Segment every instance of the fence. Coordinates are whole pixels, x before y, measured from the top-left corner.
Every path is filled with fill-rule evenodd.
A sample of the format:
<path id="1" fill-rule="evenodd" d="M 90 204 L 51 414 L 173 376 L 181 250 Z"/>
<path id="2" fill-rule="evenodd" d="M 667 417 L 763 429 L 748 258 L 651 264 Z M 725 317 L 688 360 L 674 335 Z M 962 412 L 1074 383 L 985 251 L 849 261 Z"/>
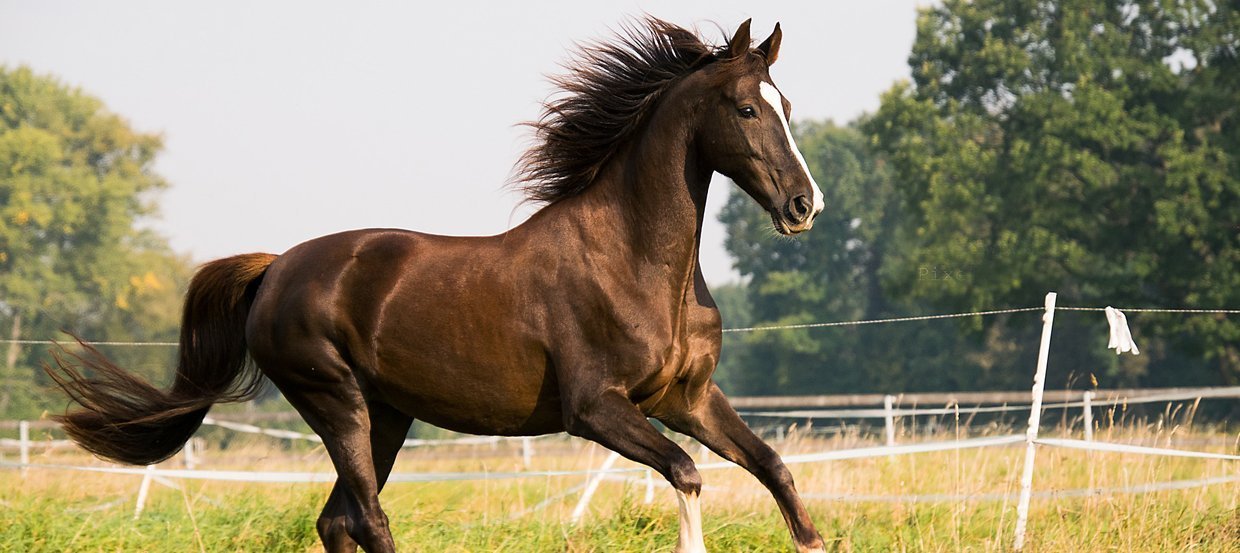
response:
<path id="1" fill-rule="evenodd" d="M 949 394 L 830 396 L 790 398 L 741 398 L 733 403 L 749 418 L 883 418 L 886 444 L 882 446 L 786 455 L 783 462 L 790 465 L 967 449 L 1024 445 L 1025 453 L 1020 482 L 1013 549 L 1023 549 L 1030 500 L 1039 494 L 1032 489 L 1038 447 L 1054 447 L 1131 454 L 1183 457 L 1229 461 L 1240 461 L 1240 455 L 1100 442 L 1092 437 L 1092 410 L 1099 406 L 1197 399 L 1240 397 L 1240 387 L 1149 390 L 1069 391 L 1045 392 L 1044 385 L 1055 310 L 1105 310 L 1112 325 L 1112 342 L 1116 336 L 1116 322 L 1124 317 L 1109 308 L 1056 308 L 1056 294 L 1051 292 L 1043 307 L 845 323 L 824 323 L 793 326 L 811 328 L 949 318 L 1042 310 L 1044 323 L 1032 390 L 1028 393 Z M 600 483 L 610 479 L 645 482 L 649 502 L 655 482 L 648 468 L 614 468 L 619 456 L 612 452 L 596 470 L 527 470 L 533 451 L 532 438 L 473 437 L 450 440 L 406 440 L 405 447 L 496 444 L 503 440 L 521 440 L 525 471 L 505 472 L 397 473 L 388 482 L 414 482 L 511 479 L 540 477 L 585 476 L 587 482 L 541 504 L 578 492 L 582 493 L 571 519 L 579 521 Z M 18 422 L 20 462 L 0 461 L 0 466 L 26 470 L 37 468 L 142 475 L 134 517 L 139 517 L 151 482 L 176 487 L 169 479 L 204 479 L 243 482 L 331 482 L 335 474 L 324 472 L 274 472 L 194 470 L 192 445 L 186 452 L 186 469 L 108 467 L 32 464 L 28 455 L 32 446 L 59 447 L 68 443 L 54 440 L 34 442 L 29 439 L 30 422 Z M 898 417 L 929 415 L 1022 411 L 1030 411 L 1026 432 L 1020 434 L 903 445 L 895 443 L 895 422 Z M 1039 437 L 1043 410 L 1053 408 L 1081 408 L 1086 430 L 1084 440 Z M 1211 485 L 1240 481 L 1240 475 L 1106 489 L 1060 490 L 1054 494 L 1057 498 L 1097 493 L 1133 493 Z M 233 431 L 265 435 L 281 439 L 319 441 L 314 435 L 208 418 L 204 423 Z M 1007 493 L 990 496 L 931 496 L 912 498 L 916 501 L 1009 499 Z M 897 401 L 931 402 L 931 398 L 949 404 L 943 408 L 897 408 Z M 752 409 L 788 407 L 795 406 L 826 407 L 841 405 L 858 409 L 758 411 Z M 707 471 L 736 468 L 732 463 L 723 461 L 699 463 L 699 470 Z M 1236 314 L 1238 310 L 1132 310 L 1141 311 Z M 851 497 L 822 496 L 818 499 L 878 501 L 898 498 L 890 497 Z M 960 407 L 963 402 L 997 402 L 1006 404 Z M 763 331 L 774 327 L 757 327 L 730 331 Z M 1026 399 L 1028 404 L 1011 405 L 1005 403 Z M 0 445 L 12 445 L 15 440 L 2 440 Z M 865 408 L 881 403 L 882 408 Z M 1127 334 L 1126 324 L 1120 335 Z"/>
<path id="2" fill-rule="evenodd" d="M 896 444 L 896 422 L 903 416 L 964 415 L 1032 411 L 1033 404 L 1009 404 L 1008 399 L 1019 393 L 1030 399 L 1027 392 L 978 392 L 968 394 L 912 394 L 867 396 L 861 399 L 857 396 L 806 396 L 805 402 L 816 404 L 846 403 L 864 405 L 863 401 L 880 398 L 883 407 L 846 409 L 808 409 L 765 411 L 741 410 L 739 414 L 748 419 L 785 419 L 804 420 L 827 419 L 883 419 L 887 446 Z M 1208 399 L 1240 398 L 1240 386 L 1227 387 L 1097 390 L 1057 390 L 1045 392 L 1044 397 L 1066 398 L 1077 397 L 1076 401 L 1061 400 L 1054 403 L 1042 403 L 1041 410 L 1080 408 L 1086 441 L 1093 441 L 1093 410 L 1100 407 Z M 750 405 L 791 404 L 784 398 L 741 398 L 738 403 Z M 895 407 L 900 403 L 933 403 L 944 402 L 947 406 L 940 408 L 915 407 L 911 408 Z M 998 405 L 961 406 L 966 403 L 1002 403 Z"/>

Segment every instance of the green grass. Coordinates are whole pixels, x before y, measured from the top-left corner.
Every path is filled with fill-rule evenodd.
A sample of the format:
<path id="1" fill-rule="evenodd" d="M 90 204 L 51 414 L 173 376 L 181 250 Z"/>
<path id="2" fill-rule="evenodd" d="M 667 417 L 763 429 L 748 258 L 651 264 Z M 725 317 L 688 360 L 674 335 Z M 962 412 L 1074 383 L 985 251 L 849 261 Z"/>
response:
<path id="1" fill-rule="evenodd" d="M 0 551 L 247 551 L 300 552 L 318 549 L 313 520 L 326 489 L 259 488 L 227 494 L 228 505 L 213 506 L 171 490 L 157 494 L 139 520 L 132 520 L 132 498 L 118 505 L 92 512 L 90 502 L 6 492 Z M 1030 530 L 1032 551 L 1233 551 L 1240 542 L 1240 516 L 1235 509 L 1235 488 L 1214 492 L 1173 492 L 1090 501 L 1080 500 L 1039 501 L 1033 508 Z M 677 514 L 667 505 L 641 505 L 630 493 L 612 512 L 578 526 L 535 519 L 482 521 L 474 514 L 446 508 L 388 509 L 398 546 L 404 551 L 495 551 L 518 552 L 577 551 L 670 552 L 676 540 Z M 996 503 L 977 505 L 829 504 L 815 503 L 810 510 L 833 551 L 1006 551 L 1011 539 L 1011 507 Z M 775 509 L 751 510 L 719 506 L 706 509 L 706 537 L 713 551 L 786 551 L 790 542 Z M 186 500 L 194 511 L 189 517 Z"/>
<path id="2" fill-rule="evenodd" d="M 153 484 L 143 516 L 132 519 L 139 477 L 34 469 L 26 477 L 7 469 L 0 472 L 0 551 L 169 551 L 318 551 L 314 520 L 331 486 L 324 484 L 246 484 L 196 481 L 180 482 L 181 490 Z M 579 495 L 569 494 L 539 510 L 533 507 L 582 483 L 580 476 L 523 480 L 393 484 L 381 495 L 399 550 L 440 552 L 671 551 L 676 543 L 678 519 L 671 491 L 657 487 L 653 503 L 644 504 L 645 486 L 641 481 L 603 483 L 582 525 L 565 523 Z M 935 503 L 808 500 L 809 510 L 832 551 L 1010 551 L 1015 518 L 1015 483 L 1023 456 L 1022 447 L 915 455 L 793 466 L 799 488 L 808 495 L 1012 494 L 1012 499 L 997 501 L 954 500 Z M 1028 533 L 1029 551 L 1235 551 L 1240 543 L 1240 484 L 1234 483 L 1145 494 L 1107 494 L 1081 498 L 1045 498 L 1034 500 Z M 1130 456 L 1040 448 L 1034 489 L 1045 491 L 1121 486 L 1238 474 L 1236 462 Z M 706 472 L 703 504 L 707 545 L 714 551 L 791 551 L 791 543 L 774 503 L 752 478 L 737 469 Z M 285 449 L 257 441 L 249 447 L 207 452 L 208 468 L 272 470 L 325 470 L 328 465 L 320 449 Z M 414 450 L 401 456 L 399 472 L 462 470 L 520 470 L 520 457 L 512 451 L 462 448 L 458 450 Z M 1235 435 L 1220 431 L 1192 433 L 1152 426 L 1101 432 L 1099 439 L 1166 445 L 1170 438 L 1196 440 L 1190 449 L 1235 452 Z M 600 464 L 601 452 L 581 442 L 540 442 L 536 468 L 583 468 Z M 787 453 L 869 445 L 856 435 L 824 439 L 796 439 L 779 445 Z M 79 452 L 37 455 L 36 462 L 91 463 Z"/>

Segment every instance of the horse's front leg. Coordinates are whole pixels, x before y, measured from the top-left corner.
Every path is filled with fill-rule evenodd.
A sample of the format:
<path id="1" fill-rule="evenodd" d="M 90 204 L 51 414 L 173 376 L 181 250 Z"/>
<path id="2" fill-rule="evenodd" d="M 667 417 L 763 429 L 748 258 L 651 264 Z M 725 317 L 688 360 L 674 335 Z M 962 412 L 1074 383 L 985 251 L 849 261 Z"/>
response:
<path id="1" fill-rule="evenodd" d="M 698 401 L 679 412 L 658 417 L 671 428 L 693 437 L 724 458 L 736 463 L 750 472 L 772 493 L 787 524 L 798 552 L 824 551 L 824 542 L 812 522 L 795 488 L 792 475 L 774 450 L 753 433 L 731 406 L 717 385 L 712 380 Z"/>
<path id="2" fill-rule="evenodd" d="M 567 395 L 565 403 L 565 426 L 569 434 L 592 440 L 627 458 L 651 467 L 664 476 L 676 491 L 680 510 L 680 531 L 676 552 L 681 553 L 705 553 L 699 498 L 702 482 L 692 458 L 677 445 L 653 427 L 647 419 L 627 397 L 614 389 L 600 390 L 580 390 Z"/>

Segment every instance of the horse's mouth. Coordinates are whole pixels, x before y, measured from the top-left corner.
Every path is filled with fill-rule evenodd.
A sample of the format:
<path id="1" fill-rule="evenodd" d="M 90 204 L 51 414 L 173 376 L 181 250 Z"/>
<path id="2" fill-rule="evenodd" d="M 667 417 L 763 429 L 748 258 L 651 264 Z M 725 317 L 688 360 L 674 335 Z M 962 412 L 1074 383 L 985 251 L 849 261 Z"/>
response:
<path id="1" fill-rule="evenodd" d="M 795 227 L 789 223 L 775 210 L 770 210 L 770 216 L 774 228 L 780 235 L 789 236 L 799 234 L 808 230 L 812 227 L 812 223 L 801 225 Z"/>

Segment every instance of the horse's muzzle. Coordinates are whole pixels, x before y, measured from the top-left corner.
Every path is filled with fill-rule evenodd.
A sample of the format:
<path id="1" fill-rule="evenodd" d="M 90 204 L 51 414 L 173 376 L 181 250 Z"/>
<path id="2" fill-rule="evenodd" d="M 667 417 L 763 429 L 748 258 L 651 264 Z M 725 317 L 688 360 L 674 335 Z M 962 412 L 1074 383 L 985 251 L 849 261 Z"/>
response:
<path id="1" fill-rule="evenodd" d="M 813 203 L 806 195 L 802 194 L 794 197 L 785 204 L 782 209 L 771 209 L 772 222 L 776 230 L 781 234 L 792 235 L 807 231 L 812 228 L 814 219 L 821 210 L 815 210 Z"/>

